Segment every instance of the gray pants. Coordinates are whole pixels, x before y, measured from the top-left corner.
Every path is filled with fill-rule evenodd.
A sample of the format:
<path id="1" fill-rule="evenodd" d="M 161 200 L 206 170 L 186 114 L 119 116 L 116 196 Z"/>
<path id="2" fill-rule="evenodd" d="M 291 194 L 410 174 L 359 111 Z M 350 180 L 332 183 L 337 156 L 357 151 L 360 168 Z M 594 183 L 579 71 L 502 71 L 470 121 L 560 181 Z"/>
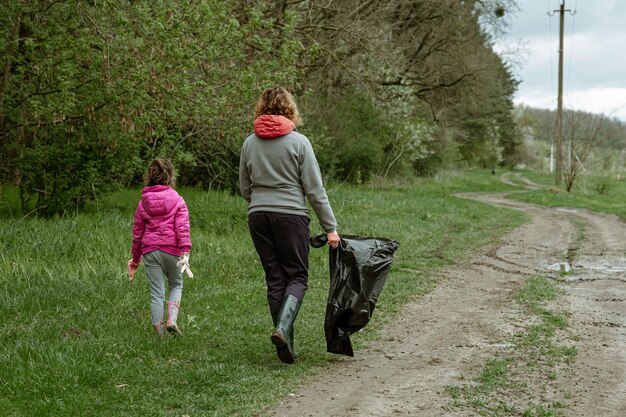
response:
<path id="1" fill-rule="evenodd" d="M 160 250 L 156 250 L 143 255 L 144 267 L 148 280 L 150 288 L 151 308 L 151 318 L 153 324 L 163 323 L 165 295 L 165 278 L 167 277 L 169 289 L 169 293 L 168 302 L 173 302 L 180 303 L 183 285 L 181 269 L 175 265 L 180 258 Z"/>

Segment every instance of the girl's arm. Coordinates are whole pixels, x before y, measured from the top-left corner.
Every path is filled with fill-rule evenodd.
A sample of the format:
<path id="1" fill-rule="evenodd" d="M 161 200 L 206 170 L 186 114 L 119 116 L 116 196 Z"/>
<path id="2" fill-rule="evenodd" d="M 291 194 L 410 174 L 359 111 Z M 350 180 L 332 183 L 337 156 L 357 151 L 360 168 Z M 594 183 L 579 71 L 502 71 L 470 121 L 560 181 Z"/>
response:
<path id="1" fill-rule="evenodd" d="M 145 227 L 145 221 L 142 215 L 141 203 L 139 203 L 134 218 L 132 231 L 132 235 L 133 239 L 131 248 L 132 258 L 132 262 L 137 265 L 141 262 L 142 248 L 142 238 L 144 233 Z"/>
<path id="2" fill-rule="evenodd" d="M 192 245 L 190 237 L 190 231 L 188 209 L 185 202 L 181 196 L 178 210 L 176 214 L 175 221 L 175 231 L 177 239 L 178 245 L 182 252 L 187 253 L 190 251 Z"/>

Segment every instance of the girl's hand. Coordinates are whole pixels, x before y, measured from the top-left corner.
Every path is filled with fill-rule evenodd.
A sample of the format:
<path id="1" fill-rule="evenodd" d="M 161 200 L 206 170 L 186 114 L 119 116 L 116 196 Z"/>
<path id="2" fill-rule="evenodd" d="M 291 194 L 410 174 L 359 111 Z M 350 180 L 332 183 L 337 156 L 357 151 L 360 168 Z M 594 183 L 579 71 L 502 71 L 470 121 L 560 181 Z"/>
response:
<path id="1" fill-rule="evenodd" d="M 334 249 L 338 247 L 340 241 L 340 237 L 336 231 L 328 233 L 327 234 L 327 242 L 330 247 Z"/>
<path id="2" fill-rule="evenodd" d="M 133 282 L 135 273 L 137 268 L 139 265 L 139 264 L 134 262 L 132 261 L 134 260 L 130 259 L 127 264 L 128 268 L 129 276 L 129 282 Z"/>

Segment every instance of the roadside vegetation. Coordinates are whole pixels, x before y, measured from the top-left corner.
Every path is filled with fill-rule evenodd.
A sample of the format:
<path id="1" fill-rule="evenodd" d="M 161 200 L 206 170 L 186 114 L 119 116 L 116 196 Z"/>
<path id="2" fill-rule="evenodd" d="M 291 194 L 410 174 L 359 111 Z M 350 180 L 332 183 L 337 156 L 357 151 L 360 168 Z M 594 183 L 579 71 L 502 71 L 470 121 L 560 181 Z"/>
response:
<path id="1" fill-rule="evenodd" d="M 599 173 L 595 174 L 591 172 L 580 176 L 577 183 L 570 192 L 554 187 L 554 177 L 542 172 L 526 170 L 522 170 L 509 173 L 508 178 L 522 189 L 527 185 L 521 178 L 526 178 L 538 184 L 543 185 L 543 188 L 537 190 L 511 194 L 508 198 L 551 207 L 563 207 L 578 208 L 607 213 L 615 215 L 626 221 L 626 175 L 622 173 Z"/>
<path id="2" fill-rule="evenodd" d="M 612 214 L 626 221 L 626 177 L 619 180 L 613 178 L 609 178 L 602 176 L 597 176 L 589 175 L 580 178 L 580 182 L 575 189 L 569 193 L 561 191 L 556 193 L 549 188 L 525 193 L 512 195 L 510 198 L 546 206 L 555 207 L 567 207 L 584 209 Z"/>
<path id="3" fill-rule="evenodd" d="M 248 235 L 245 204 L 242 198 L 228 193 L 185 188 L 179 190 L 189 204 L 193 245 L 190 264 L 196 278 L 186 279 L 179 322 L 185 335 L 179 338 L 156 338 L 149 324 L 149 292 L 141 266 L 135 283 L 129 284 L 125 264 L 129 256 L 131 220 L 141 191 L 136 189 L 121 190 L 100 199 L 80 214 L 43 219 L 20 212 L 13 189 L 2 188 L 0 198 L 0 313 L 5 319 L 0 322 L 0 408 L 6 416 L 46 415 L 65 416 L 83 415 L 98 416 L 153 415 L 253 416 L 289 393 L 307 376 L 320 371 L 343 359 L 325 352 L 323 321 L 328 284 L 327 249 L 312 249 L 310 286 L 296 329 L 296 346 L 302 358 L 296 366 L 281 365 L 269 340 L 271 321 L 267 309 L 261 268 Z M 367 186 L 331 185 L 327 189 L 340 223 L 339 233 L 389 237 L 400 243 L 393 269 L 382 292 L 371 324 L 353 338 L 356 354 L 409 298 L 425 293 L 437 284 L 433 272 L 461 259 L 524 221 L 524 215 L 449 196 L 453 192 L 508 189 L 488 170 L 447 174 L 402 185 L 382 183 Z M 312 221 L 312 234 L 319 227 Z"/>
<path id="4" fill-rule="evenodd" d="M 271 328 L 261 270 L 248 234 L 245 203 L 240 197 L 224 192 L 182 187 L 179 191 L 189 203 L 194 246 L 190 262 L 196 278 L 186 280 L 180 321 L 185 335 L 181 338 L 156 338 L 150 329 L 148 288 L 141 269 L 134 285 L 127 282 L 125 263 L 129 255 L 131 223 L 141 189 L 128 189 L 109 194 L 90 203 L 80 214 L 43 219 L 21 209 L 16 188 L 0 188 L 0 314 L 7 319 L 0 323 L 0 407 L 7 416 L 38 415 L 178 415 L 253 416 L 293 390 L 305 377 L 323 370 L 342 358 L 325 353 L 323 322 L 328 278 L 327 249 L 312 250 L 310 287 L 296 331 L 296 346 L 303 359 L 293 368 L 278 363 L 268 337 Z M 525 221 L 524 214 L 450 196 L 456 192 L 481 191 L 509 191 L 514 189 L 488 170 L 467 170 L 402 183 L 384 180 L 370 181 L 367 185 L 329 184 L 327 189 L 340 223 L 340 233 L 388 237 L 400 242 L 393 269 L 379 300 L 373 321 L 353 339 L 356 352 L 377 336 L 377 332 L 409 298 L 424 294 L 437 285 L 434 271 L 451 265 Z M 449 387 L 455 402 L 500 416 L 510 409 L 527 416 L 559 415 L 567 404 L 552 382 L 576 355 L 575 343 L 557 342 L 567 330 L 567 312 L 552 310 L 550 304 L 559 293 L 545 278 L 536 277 L 515 297 L 532 323 L 514 339 L 511 351 L 488 362 L 469 387 Z M 519 175 L 547 185 L 547 189 L 510 195 L 539 204 L 589 208 L 624 216 L 625 187 L 623 181 L 613 181 L 608 197 L 588 185 L 566 194 L 550 192 L 551 176 L 523 171 L 509 174 L 516 182 Z M 539 381 L 554 392 L 554 400 L 521 406 L 506 396 L 529 391 Z M 579 184 L 596 184 L 591 176 Z M 321 231 L 313 221 L 311 234 Z"/>
<path id="5" fill-rule="evenodd" d="M 557 383 L 558 376 L 567 372 L 567 366 L 571 364 L 576 356 L 575 337 L 568 333 L 568 312 L 553 309 L 550 305 L 559 295 L 558 287 L 554 282 L 542 276 L 536 276 L 527 280 L 522 288 L 518 290 L 514 297 L 522 312 L 520 322 L 514 324 L 522 329 L 509 342 L 511 346 L 486 363 L 476 376 L 471 376 L 468 384 L 460 386 L 448 386 L 447 390 L 452 399 L 452 407 L 470 407 L 481 415 L 499 416 L 548 417 L 567 415 L 568 396 Z"/>
<path id="6" fill-rule="evenodd" d="M 433 175 L 442 169 L 471 166 L 492 167 L 502 161 L 513 167 L 521 140 L 513 115 L 513 98 L 517 84 L 510 64 L 494 52 L 493 43 L 506 34 L 509 23 L 519 7 L 516 0 L 459 1 L 455 0 L 334 1 L 212 0 L 153 2 L 66 2 L 43 0 L 36 2 L 7 2 L 0 19 L 0 184 L 17 186 L 21 208 L 43 217 L 76 212 L 108 192 L 141 183 L 141 175 L 151 159 L 161 156 L 172 160 L 180 174 L 178 184 L 216 190 L 237 190 L 238 157 L 244 138 L 252 131 L 255 102 L 266 87 L 284 86 L 293 91 L 304 121 L 299 130 L 310 138 L 325 177 L 360 185 L 380 175 L 390 178 Z"/>

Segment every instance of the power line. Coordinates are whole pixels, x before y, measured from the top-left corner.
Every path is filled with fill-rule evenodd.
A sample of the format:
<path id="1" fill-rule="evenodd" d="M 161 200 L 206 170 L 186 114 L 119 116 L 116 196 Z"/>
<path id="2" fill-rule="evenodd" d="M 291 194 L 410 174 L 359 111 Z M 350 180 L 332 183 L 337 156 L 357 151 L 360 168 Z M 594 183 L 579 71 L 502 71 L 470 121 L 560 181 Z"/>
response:
<path id="1" fill-rule="evenodd" d="M 548 11 L 546 14 L 548 15 L 549 37 L 549 46 L 551 52 L 552 50 L 552 28 L 551 21 L 552 21 L 550 17 L 552 16 L 551 11 L 550 0 L 547 0 L 547 3 Z M 549 54 L 550 58 L 550 91 L 554 91 L 553 69 L 554 67 L 553 61 L 553 57 L 552 53 Z"/>
<path id="2" fill-rule="evenodd" d="M 551 17 L 552 15 L 550 11 L 551 9 L 550 0 L 547 0 L 547 4 L 548 12 L 546 13 L 548 17 L 549 35 L 549 48 L 550 66 L 549 64 L 550 72 L 549 70 L 550 78 L 550 92 L 554 91 L 553 68 L 554 68 L 552 50 L 552 32 Z M 550 152 L 550 158 L 549 169 L 550 173 L 554 173 L 554 134 L 551 134 L 550 137 L 551 141 Z"/>
<path id="3" fill-rule="evenodd" d="M 569 84 L 571 77 L 571 71 L 573 59 L 574 37 L 574 31 L 576 19 L 577 7 L 578 0 L 576 0 L 574 10 L 573 12 L 569 11 L 572 16 L 572 22 L 570 36 L 570 46 L 569 61 L 567 79 L 566 87 L 566 91 L 569 91 Z"/>

